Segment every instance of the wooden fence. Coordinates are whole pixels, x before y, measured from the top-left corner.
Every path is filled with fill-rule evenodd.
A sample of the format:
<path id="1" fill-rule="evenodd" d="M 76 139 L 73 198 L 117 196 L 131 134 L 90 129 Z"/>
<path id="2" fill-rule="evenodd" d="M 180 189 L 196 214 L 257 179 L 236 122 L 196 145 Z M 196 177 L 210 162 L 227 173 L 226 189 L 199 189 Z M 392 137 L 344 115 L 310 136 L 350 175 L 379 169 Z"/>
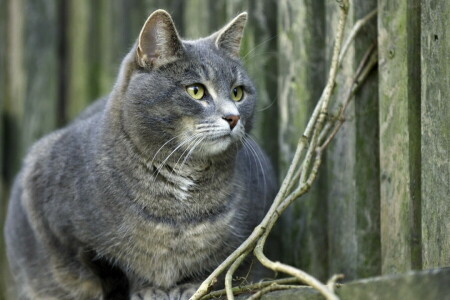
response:
<path id="1" fill-rule="evenodd" d="M 357 38 L 344 62 L 334 94 L 338 97 L 342 95 L 367 47 L 374 43 L 378 44 L 379 66 L 350 105 L 344 126 L 329 149 L 318 180 L 309 194 L 296 202 L 283 218 L 274 238 L 274 255 L 323 279 L 334 273 L 345 273 L 347 279 L 371 277 L 376 275 L 439 267 L 450 266 L 450 2 L 445 0 L 366 0 L 352 1 L 348 30 L 359 19 L 378 7 L 378 14 Z M 334 0 L 213 0 L 0 0 L 0 167 L 2 171 L 0 186 L 0 220 L 3 220 L 8 197 L 8 189 L 27 149 L 36 139 L 71 120 L 94 99 L 107 93 L 111 88 L 121 59 L 131 46 L 148 14 L 157 8 L 164 8 L 171 13 L 183 38 L 195 38 L 209 34 L 239 12 L 247 10 L 250 17 L 242 49 L 243 60 L 258 89 L 259 99 L 254 135 L 269 154 L 281 178 L 285 172 L 303 128 L 326 80 L 337 16 Z M 8 276 L 5 259 L 1 260 L 0 299 L 7 299 Z"/>

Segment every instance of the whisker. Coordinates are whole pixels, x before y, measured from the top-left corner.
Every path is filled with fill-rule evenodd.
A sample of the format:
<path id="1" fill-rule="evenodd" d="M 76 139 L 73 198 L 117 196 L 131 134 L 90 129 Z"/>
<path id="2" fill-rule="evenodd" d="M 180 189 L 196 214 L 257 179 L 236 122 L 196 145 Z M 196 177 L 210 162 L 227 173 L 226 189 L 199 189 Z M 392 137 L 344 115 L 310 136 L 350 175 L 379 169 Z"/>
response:
<path id="1" fill-rule="evenodd" d="M 155 178 L 154 178 L 156 181 L 156 178 L 165 164 L 172 155 L 181 147 L 185 144 L 189 142 L 198 137 L 198 135 L 193 135 L 182 142 L 170 153 L 160 165 L 154 173 Z"/>
<path id="2" fill-rule="evenodd" d="M 249 55 L 255 51 L 256 49 L 269 42 L 278 36 L 278 34 L 276 34 L 270 37 L 258 44 L 254 47 L 241 58 L 241 60 L 243 60 Z"/>
<path id="3" fill-rule="evenodd" d="M 175 139 L 181 136 L 182 134 L 178 135 L 174 137 L 173 137 L 164 143 L 157 151 L 153 157 L 151 161 L 150 165 L 153 165 L 154 160 L 159 152 L 170 142 Z"/>
<path id="4" fill-rule="evenodd" d="M 272 107 L 275 102 L 276 104 L 278 97 L 275 97 L 269 104 L 264 107 L 260 108 L 262 109 L 257 110 L 257 112 L 261 112 L 266 110 Z"/>
<path id="5" fill-rule="evenodd" d="M 191 140 L 191 142 L 189 142 L 189 144 L 180 156 L 176 163 L 172 169 L 171 175 L 173 172 L 177 167 L 177 166 L 183 157 L 183 155 L 187 152 L 186 156 L 188 155 L 191 148 L 191 144 L 195 145 L 195 144 L 197 141 L 202 139 L 203 135 L 196 135 L 196 138 Z M 181 170 L 181 166 L 179 169 Z"/>
<path id="6" fill-rule="evenodd" d="M 259 149 L 254 149 L 256 148 L 252 146 L 250 142 L 247 142 L 247 144 L 249 147 L 249 148 L 253 153 L 258 162 L 259 166 L 261 170 L 261 174 L 263 178 L 264 190 L 264 195 L 266 198 L 266 191 L 267 183 L 265 171 L 263 165 L 262 161 L 261 163 L 261 157 L 265 161 L 263 153 Z M 248 137 L 252 142 L 256 144 L 256 142 L 247 134 L 246 133 L 246 137 Z M 258 155 L 258 151 L 259 153 L 260 155 Z"/>
<path id="7" fill-rule="evenodd" d="M 191 149 L 187 154 L 180 167 L 180 169 L 181 169 L 189 157 L 193 152 L 196 147 L 201 144 L 201 142 L 207 137 L 201 137 L 197 143 L 195 144 L 194 145 Z"/>

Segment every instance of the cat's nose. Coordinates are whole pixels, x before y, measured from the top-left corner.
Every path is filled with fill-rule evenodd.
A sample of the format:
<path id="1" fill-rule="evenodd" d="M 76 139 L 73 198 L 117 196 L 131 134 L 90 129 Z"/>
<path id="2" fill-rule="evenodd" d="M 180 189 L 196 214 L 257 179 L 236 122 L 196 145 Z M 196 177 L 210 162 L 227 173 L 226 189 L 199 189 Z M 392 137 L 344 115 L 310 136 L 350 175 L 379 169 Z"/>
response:
<path id="1" fill-rule="evenodd" d="M 231 131 L 234 127 L 235 127 L 240 118 L 240 116 L 238 115 L 227 115 L 223 117 L 221 117 L 229 123 Z"/>

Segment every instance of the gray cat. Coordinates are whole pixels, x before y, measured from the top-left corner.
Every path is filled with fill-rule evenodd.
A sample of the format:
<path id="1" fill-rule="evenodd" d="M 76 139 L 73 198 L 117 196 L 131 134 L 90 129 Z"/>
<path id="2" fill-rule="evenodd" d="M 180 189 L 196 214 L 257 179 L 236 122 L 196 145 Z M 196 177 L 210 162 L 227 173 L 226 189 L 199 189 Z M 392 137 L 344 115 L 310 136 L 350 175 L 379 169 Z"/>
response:
<path id="1" fill-rule="evenodd" d="M 5 231 L 9 261 L 22 299 L 186 299 L 204 278 L 245 239 L 262 218 L 275 193 L 275 183 L 271 167 L 259 148 L 247 135 L 251 128 L 256 99 L 255 89 L 239 60 L 239 47 L 247 17 L 243 12 L 222 29 L 208 37 L 193 41 L 181 41 L 168 12 L 157 10 L 148 18 L 134 47 L 122 62 L 117 81 L 109 96 L 95 103 L 70 125 L 43 138 L 32 147 L 16 180 L 12 192 Z"/>

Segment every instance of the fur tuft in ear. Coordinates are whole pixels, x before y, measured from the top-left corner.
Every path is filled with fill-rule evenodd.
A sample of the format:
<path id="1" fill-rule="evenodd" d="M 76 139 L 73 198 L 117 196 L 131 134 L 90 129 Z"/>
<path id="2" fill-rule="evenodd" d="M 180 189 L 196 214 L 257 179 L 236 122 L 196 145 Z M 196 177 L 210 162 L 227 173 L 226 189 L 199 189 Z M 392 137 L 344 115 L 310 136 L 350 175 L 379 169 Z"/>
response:
<path id="1" fill-rule="evenodd" d="M 240 46 L 243 35 L 243 33 L 247 20 L 247 13 L 243 12 L 236 17 L 217 33 L 217 38 L 216 36 L 215 44 L 217 48 L 222 49 L 229 53 L 232 57 L 239 58 Z"/>
<path id="2" fill-rule="evenodd" d="M 138 64 L 143 67 L 157 67 L 176 60 L 182 56 L 183 52 L 183 46 L 171 17 L 165 10 L 157 10 L 149 16 L 141 30 L 138 41 L 137 51 L 136 55 Z"/>

